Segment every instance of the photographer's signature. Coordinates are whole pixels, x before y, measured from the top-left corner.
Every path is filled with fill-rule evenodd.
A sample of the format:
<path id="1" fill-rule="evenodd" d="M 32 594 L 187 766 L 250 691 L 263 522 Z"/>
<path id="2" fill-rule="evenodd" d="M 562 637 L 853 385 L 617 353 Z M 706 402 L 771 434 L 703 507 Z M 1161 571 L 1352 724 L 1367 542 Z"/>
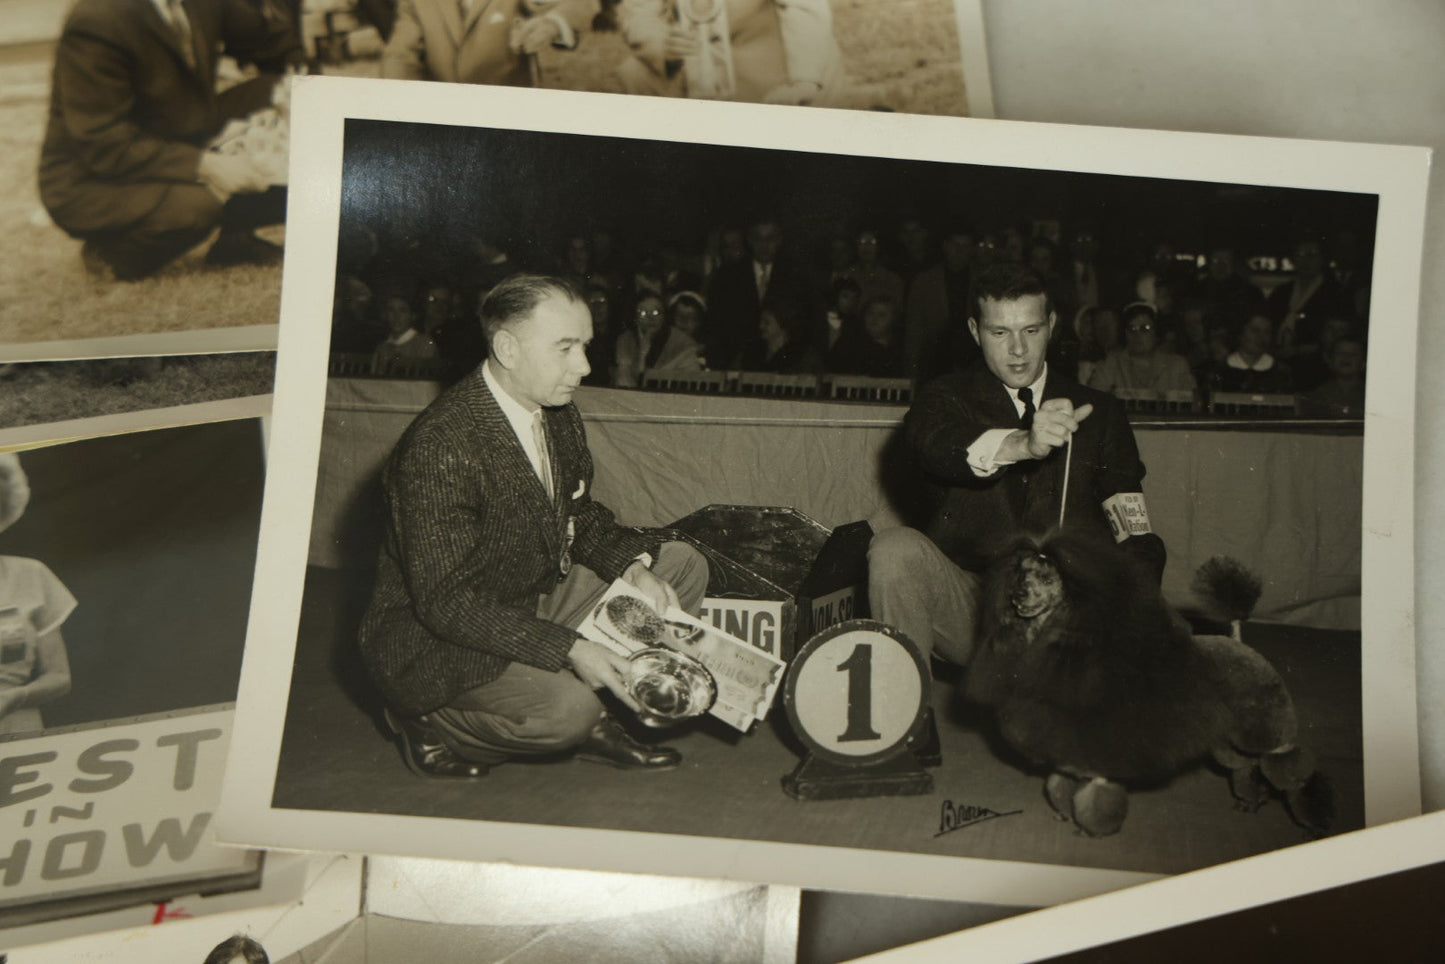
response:
<path id="1" fill-rule="evenodd" d="M 950 800 L 945 799 L 942 804 L 938 831 L 934 835 L 935 837 L 996 818 L 1020 814 L 1022 810 L 999 812 L 988 808 L 962 804 L 956 805 Z"/>

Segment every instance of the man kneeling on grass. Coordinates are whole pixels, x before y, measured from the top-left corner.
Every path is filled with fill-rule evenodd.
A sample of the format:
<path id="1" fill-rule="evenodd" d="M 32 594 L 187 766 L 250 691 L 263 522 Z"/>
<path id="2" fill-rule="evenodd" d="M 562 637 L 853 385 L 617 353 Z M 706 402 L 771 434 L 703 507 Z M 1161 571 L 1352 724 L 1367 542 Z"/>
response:
<path id="1" fill-rule="evenodd" d="M 304 59 L 296 24 L 280 3 L 237 0 L 78 0 L 68 16 L 56 49 L 49 116 L 39 169 L 39 195 L 54 221 L 71 236 L 85 241 L 81 258 L 92 277 L 131 280 L 146 277 L 205 240 L 218 226 L 221 234 L 206 256 L 209 264 L 280 263 L 280 249 L 254 236 L 254 228 L 284 220 L 285 195 L 249 156 L 207 150 L 227 122 L 268 106 L 282 69 Z M 258 65 L 263 75 L 218 93 L 217 61 L 221 50 L 240 61 Z"/>

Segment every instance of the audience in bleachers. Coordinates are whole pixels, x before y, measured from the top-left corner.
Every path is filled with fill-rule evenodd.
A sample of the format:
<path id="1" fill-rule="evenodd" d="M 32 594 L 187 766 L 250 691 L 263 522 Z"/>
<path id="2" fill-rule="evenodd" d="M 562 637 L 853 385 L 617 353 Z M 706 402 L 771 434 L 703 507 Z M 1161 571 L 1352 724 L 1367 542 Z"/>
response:
<path id="1" fill-rule="evenodd" d="M 413 362 L 430 361 L 440 358 L 437 346 L 431 337 L 415 328 L 415 313 L 410 300 L 405 294 L 397 292 L 388 295 L 381 306 L 388 336 L 378 344 L 373 352 L 373 367 L 379 374 Z"/>
<path id="2" fill-rule="evenodd" d="M 1261 310 L 1251 315 L 1240 330 L 1236 347 L 1223 361 L 1212 365 L 1209 374 L 1209 385 L 1213 391 L 1258 394 L 1290 394 L 1293 390 L 1293 380 L 1289 365 L 1271 354 L 1274 337 L 1274 324 L 1271 318 Z"/>
<path id="3" fill-rule="evenodd" d="M 612 384 L 618 387 L 640 387 L 643 373 L 648 370 L 676 372 L 696 371 L 701 369 L 702 346 L 685 332 L 670 324 L 670 317 L 661 295 L 647 291 L 638 298 L 629 324 L 621 331 L 616 343 L 616 374 Z"/>
<path id="4" fill-rule="evenodd" d="M 1362 338 L 1350 330 L 1335 339 L 1328 350 L 1326 356 L 1331 375 L 1328 380 L 1300 397 L 1300 410 L 1302 414 L 1342 417 L 1361 417 L 1365 408 L 1365 344 Z"/>
<path id="5" fill-rule="evenodd" d="M 1113 350 L 1091 370 L 1087 384 L 1091 387 L 1113 393 L 1152 392 L 1161 396 L 1173 392 L 1193 392 L 1197 384 L 1184 357 L 1163 347 L 1158 313 L 1154 307 L 1144 302 L 1134 302 L 1123 309 L 1124 346 Z"/>
<path id="6" fill-rule="evenodd" d="M 844 330 L 826 356 L 825 371 L 835 374 L 853 374 L 884 378 L 905 378 L 903 348 L 897 308 L 894 302 L 885 298 L 874 298 L 864 304 L 860 323 Z"/>
<path id="7" fill-rule="evenodd" d="M 1181 393 L 1196 392 L 1197 405 L 1208 405 L 1209 393 L 1302 394 L 1301 411 L 1358 414 L 1363 408 L 1364 323 L 1368 315 L 1368 253 L 1355 233 L 1337 228 L 1328 251 L 1316 233 L 1305 233 L 1286 259 L 1252 254 L 1247 266 L 1236 242 L 1216 238 L 1198 253 L 1181 255 L 1170 238 L 1153 238 L 1130 258 L 1127 227 L 1114 226 L 1112 247 L 1097 227 L 1048 218 L 989 226 L 903 215 L 847 234 L 824 227 L 813 259 L 781 220 L 767 214 L 712 228 L 695 250 L 674 241 L 579 227 L 546 257 L 512 260 L 503 244 L 466 230 L 452 248 L 431 249 L 406 220 L 343 232 L 334 305 L 333 350 L 369 360 L 376 373 L 417 369 L 414 362 L 438 359 L 461 372 L 479 363 L 486 350 L 474 317 L 477 302 L 498 280 L 523 268 L 558 271 L 584 287 L 595 326 L 587 384 L 638 387 L 649 368 L 672 373 L 704 370 L 863 375 L 920 382 L 973 363 L 979 351 L 968 329 L 976 271 L 996 260 L 1021 261 L 1043 276 L 1058 318 L 1050 345 L 1050 364 L 1147 411 L 1150 398 L 1178 403 Z"/>
<path id="8" fill-rule="evenodd" d="M 819 352 L 805 337 L 801 320 L 794 305 L 785 300 L 764 301 L 760 308 L 759 320 L 755 337 L 746 344 L 733 367 L 743 371 L 766 372 L 785 374 L 817 374 L 823 371 L 822 359 Z"/>

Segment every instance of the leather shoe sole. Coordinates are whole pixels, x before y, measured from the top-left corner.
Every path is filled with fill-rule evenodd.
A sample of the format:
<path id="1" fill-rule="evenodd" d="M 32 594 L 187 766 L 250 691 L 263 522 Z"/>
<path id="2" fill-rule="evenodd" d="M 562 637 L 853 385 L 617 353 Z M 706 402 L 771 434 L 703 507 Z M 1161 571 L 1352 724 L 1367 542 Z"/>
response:
<path id="1" fill-rule="evenodd" d="M 414 774 L 431 779 L 475 780 L 484 776 L 490 771 L 488 765 L 464 760 L 440 742 L 428 742 L 421 732 L 423 725 L 399 719 L 388 707 L 384 712 L 384 718 L 388 727 L 398 740 L 403 758 L 407 766 Z"/>

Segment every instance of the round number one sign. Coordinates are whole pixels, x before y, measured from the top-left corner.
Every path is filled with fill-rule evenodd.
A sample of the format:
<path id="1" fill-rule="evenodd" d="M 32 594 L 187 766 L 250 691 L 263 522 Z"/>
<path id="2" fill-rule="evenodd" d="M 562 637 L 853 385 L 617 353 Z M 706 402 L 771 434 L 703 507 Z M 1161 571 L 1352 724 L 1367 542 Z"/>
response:
<path id="1" fill-rule="evenodd" d="M 930 681 L 928 668 L 914 645 L 896 629 L 873 620 L 852 620 L 831 627 L 808 641 L 792 660 L 784 692 L 785 707 L 794 731 L 809 752 L 796 771 L 783 779 L 785 791 L 801 800 L 932 792 L 932 780 L 907 750 L 908 741 L 924 724 Z"/>

